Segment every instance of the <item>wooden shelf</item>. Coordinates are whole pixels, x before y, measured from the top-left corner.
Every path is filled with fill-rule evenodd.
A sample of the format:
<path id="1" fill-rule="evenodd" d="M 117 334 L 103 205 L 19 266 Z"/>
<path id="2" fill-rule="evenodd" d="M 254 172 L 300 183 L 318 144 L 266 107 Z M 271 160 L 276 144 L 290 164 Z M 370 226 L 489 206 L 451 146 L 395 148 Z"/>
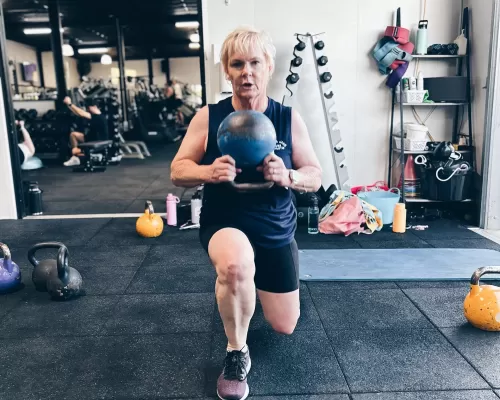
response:
<path id="1" fill-rule="evenodd" d="M 428 154 L 432 153 L 432 151 L 404 151 L 405 154 Z M 469 150 L 455 150 L 456 152 L 463 153 L 468 153 L 471 151 Z M 399 149 L 394 148 L 393 151 L 400 153 L 402 151 Z"/>

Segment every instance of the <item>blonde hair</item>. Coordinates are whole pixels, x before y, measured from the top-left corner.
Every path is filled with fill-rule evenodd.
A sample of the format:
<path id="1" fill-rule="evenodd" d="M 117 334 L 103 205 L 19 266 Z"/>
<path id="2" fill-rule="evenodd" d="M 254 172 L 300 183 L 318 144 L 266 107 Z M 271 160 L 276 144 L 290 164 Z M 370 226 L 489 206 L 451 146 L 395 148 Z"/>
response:
<path id="1" fill-rule="evenodd" d="M 227 72 L 229 60 L 232 54 L 237 53 L 235 52 L 246 54 L 254 47 L 260 48 L 263 52 L 267 62 L 271 67 L 270 76 L 274 71 L 275 63 L 276 49 L 269 35 L 264 31 L 260 31 L 250 27 L 240 27 L 231 32 L 226 38 L 222 46 L 220 57 L 225 72 Z"/>

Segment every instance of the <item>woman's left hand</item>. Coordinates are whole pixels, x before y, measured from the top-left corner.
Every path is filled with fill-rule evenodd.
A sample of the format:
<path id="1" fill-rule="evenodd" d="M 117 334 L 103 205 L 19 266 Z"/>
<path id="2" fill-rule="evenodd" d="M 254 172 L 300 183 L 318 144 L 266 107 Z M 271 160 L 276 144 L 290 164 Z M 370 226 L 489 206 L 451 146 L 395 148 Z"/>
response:
<path id="1" fill-rule="evenodd" d="M 284 187 L 289 187 L 291 183 L 288 170 L 284 164 L 282 158 L 271 152 L 264 160 L 262 166 L 257 167 L 257 171 L 263 171 L 265 180 L 274 182 L 278 185 Z"/>

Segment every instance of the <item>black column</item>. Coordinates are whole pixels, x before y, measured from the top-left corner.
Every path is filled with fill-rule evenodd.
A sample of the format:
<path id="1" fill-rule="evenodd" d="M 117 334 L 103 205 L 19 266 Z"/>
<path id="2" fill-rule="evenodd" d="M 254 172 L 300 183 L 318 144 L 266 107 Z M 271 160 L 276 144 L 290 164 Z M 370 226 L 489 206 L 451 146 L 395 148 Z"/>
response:
<path id="1" fill-rule="evenodd" d="M 39 73 L 40 87 L 44 88 L 45 86 L 44 74 L 42 57 L 42 53 L 38 48 L 36 52 L 37 54 L 37 59 L 38 69 Z"/>
<path id="2" fill-rule="evenodd" d="M 61 30 L 62 30 L 58 0 L 49 0 L 49 18 L 51 30 L 51 40 L 56 78 L 58 97 L 57 107 L 62 107 L 63 103 L 62 101 L 67 94 L 66 78 L 65 77 L 64 64 L 62 48 L 63 43 Z"/>
<path id="3" fill-rule="evenodd" d="M 25 214 L 25 207 L 24 203 L 22 179 L 19 155 L 17 127 L 15 125 L 15 119 L 10 85 L 8 61 L 6 51 L 6 39 L 3 7 L 0 1 L 0 82 L 3 98 L 7 132 L 9 144 L 12 169 L 14 186 L 17 208 L 17 215 L 20 220 Z"/>
<path id="4" fill-rule="evenodd" d="M 148 58 L 148 65 L 149 81 L 149 85 L 153 85 L 154 83 L 153 61 L 153 52 L 154 51 L 150 50 Z"/>
<path id="5" fill-rule="evenodd" d="M 119 67 L 120 77 L 120 84 L 121 100 L 122 114 L 123 122 L 128 121 L 128 116 L 127 112 L 128 108 L 128 95 L 126 87 L 125 66 L 125 49 L 124 42 L 123 29 L 120 25 L 119 19 L 116 18 L 117 44 L 118 63 Z"/>
<path id="6" fill-rule="evenodd" d="M 205 62 L 204 51 L 204 38 L 202 6 L 202 0 L 197 0 L 198 16 L 199 27 L 200 43 L 199 55 L 200 69 L 200 76 L 202 88 L 202 106 L 205 106 L 207 102 L 206 86 L 205 82 L 206 82 Z"/>

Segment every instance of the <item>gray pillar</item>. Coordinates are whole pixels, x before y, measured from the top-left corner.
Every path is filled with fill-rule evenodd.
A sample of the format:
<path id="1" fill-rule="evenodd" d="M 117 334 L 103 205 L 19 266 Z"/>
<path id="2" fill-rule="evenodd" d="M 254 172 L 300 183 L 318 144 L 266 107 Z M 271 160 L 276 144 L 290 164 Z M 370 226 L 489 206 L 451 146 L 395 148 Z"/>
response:
<path id="1" fill-rule="evenodd" d="M 51 40 L 54 63 L 58 96 L 57 107 L 62 107 L 63 103 L 62 101 L 67 94 L 67 88 L 64 68 L 64 64 L 62 48 L 63 42 L 61 28 L 62 30 L 58 0 L 49 0 L 49 18 L 51 30 Z"/>

